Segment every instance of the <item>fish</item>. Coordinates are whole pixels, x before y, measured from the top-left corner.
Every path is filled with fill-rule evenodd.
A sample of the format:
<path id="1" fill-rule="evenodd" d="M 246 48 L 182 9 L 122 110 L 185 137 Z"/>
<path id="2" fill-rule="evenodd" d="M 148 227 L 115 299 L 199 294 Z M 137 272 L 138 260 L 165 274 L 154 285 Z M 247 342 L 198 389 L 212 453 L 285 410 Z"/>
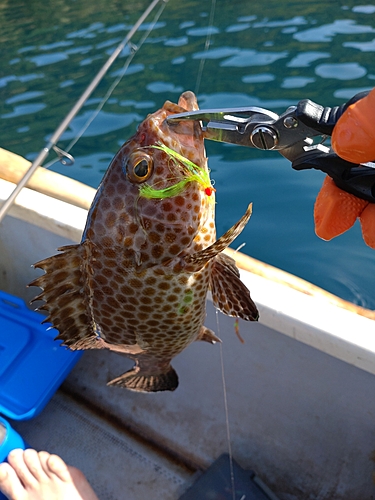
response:
<path id="1" fill-rule="evenodd" d="M 42 291 L 34 300 L 44 300 L 40 309 L 48 312 L 46 319 L 59 333 L 56 338 L 71 350 L 106 349 L 123 354 L 134 361 L 134 367 L 107 384 L 139 392 L 174 391 L 178 385 L 178 376 L 171 364 L 172 359 L 194 341 L 216 342 L 221 341 L 205 324 L 207 294 L 210 289 L 214 306 L 225 314 L 249 321 L 256 321 L 260 315 L 247 287 L 242 283 L 234 260 L 222 252 L 241 232 L 249 220 L 252 208 L 250 204 L 242 218 L 216 240 L 215 217 L 215 191 L 210 180 L 201 124 L 192 120 L 171 125 L 165 120 L 170 115 L 198 109 L 197 99 L 192 91 L 185 91 L 176 104 L 166 100 L 162 108 L 146 117 L 133 136 L 120 149 L 111 162 L 94 197 L 80 244 L 61 247 L 58 254 L 40 261 L 33 266 L 46 272 L 29 285 L 41 287 Z"/>

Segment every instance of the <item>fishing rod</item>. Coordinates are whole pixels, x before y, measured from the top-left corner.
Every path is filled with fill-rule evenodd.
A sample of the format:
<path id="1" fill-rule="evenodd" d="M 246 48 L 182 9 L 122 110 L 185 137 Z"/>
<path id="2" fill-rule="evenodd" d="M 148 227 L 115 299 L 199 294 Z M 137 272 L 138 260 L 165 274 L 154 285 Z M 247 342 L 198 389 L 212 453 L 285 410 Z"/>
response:
<path id="1" fill-rule="evenodd" d="M 9 196 L 0 209 L 0 223 L 12 205 L 20 192 L 23 189 L 37 169 L 47 157 L 51 149 L 55 147 L 58 141 L 67 128 L 100 82 L 116 59 L 121 53 L 127 44 L 143 22 L 148 16 L 160 1 L 165 3 L 169 0 L 154 0 L 140 17 L 123 40 L 118 45 L 73 107 L 68 114 L 57 128 L 50 139 L 44 146 L 26 173 Z M 59 153 L 58 154 L 64 155 L 64 152 L 57 148 Z"/>

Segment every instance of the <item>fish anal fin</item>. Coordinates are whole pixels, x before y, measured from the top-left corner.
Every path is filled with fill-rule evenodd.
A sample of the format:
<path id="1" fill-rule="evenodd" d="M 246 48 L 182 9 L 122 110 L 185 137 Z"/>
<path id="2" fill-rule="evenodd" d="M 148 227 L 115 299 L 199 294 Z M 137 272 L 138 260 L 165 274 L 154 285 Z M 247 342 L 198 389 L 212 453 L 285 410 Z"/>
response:
<path id="1" fill-rule="evenodd" d="M 259 317 L 259 313 L 255 304 L 252 300 L 249 291 L 240 279 L 238 270 L 235 265 L 233 259 L 224 254 L 219 254 L 215 259 L 211 268 L 210 285 L 214 306 L 226 315 L 240 318 L 249 321 L 257 321 Z"/>
<path id="2" fill-rule="evenodd" d="M 233 241 L 243 230 L 250 218 L 252 213 L 252 202 L 248 207 L 245 213 L 237 223 L 235 224 L 214 243 L 204 249 L 193 254 L 187 255 L 184 259 L 186 265 L 195 267 L 203 265 L 218 255 L 233 242 Z"/>
<path id="3" fill-rule="evenodd" d="M 214 344 L 217 342 L 222 342 L 220 338 L 216 336 L 214 332 L 208 328 L 204 326 L 202 326 L 200 330 L 199 335 L 196 340 L 199 341 L 204 341 L 209 343 Z"/>
<path id="4" fill-rule="evenodd" d="M 178 376 L 176 372 L 170 364 L 161 372 L 157 371 L 154 373 L 150 370 L 143 370 L 137 363 L 134 368 L 126 372 L 122 375 L 114 379 L 107 384 L 109 386 L 113 386 L 122 387 L 132 391 L 145 393 L 150 392 L 173 391 L 178 387 Z"/>

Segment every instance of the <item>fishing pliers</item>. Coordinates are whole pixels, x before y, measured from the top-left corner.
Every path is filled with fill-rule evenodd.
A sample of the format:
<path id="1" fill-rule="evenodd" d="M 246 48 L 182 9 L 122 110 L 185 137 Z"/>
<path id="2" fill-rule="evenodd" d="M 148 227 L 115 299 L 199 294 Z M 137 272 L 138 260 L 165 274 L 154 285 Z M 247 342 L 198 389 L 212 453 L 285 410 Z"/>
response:
<path id="1" fill-rule="evenodd" d="M 367 92 L 356 95 L 345 104 L 333 108 L 321 106 L 307 99 L 301 100 L 297 105 L 289 107 L 285 112 L 280 115 L 260 107 L 252 107 L 199 110 L 169 116 L 167 120 L 170 125 L 186 120 L 196 120 L 201 121 L 205 139 L 266 150 L 276 150 L 292 163 L 292 168 L 296 170 L 317 169 L 329 175 L 339 188 L 375 204 L 375 163 L 357 164 L 349 162 L 341 158 L 328 146 L 322 143 L 332 134 L 335 125 L 348 106 L 365 96 Z"/>

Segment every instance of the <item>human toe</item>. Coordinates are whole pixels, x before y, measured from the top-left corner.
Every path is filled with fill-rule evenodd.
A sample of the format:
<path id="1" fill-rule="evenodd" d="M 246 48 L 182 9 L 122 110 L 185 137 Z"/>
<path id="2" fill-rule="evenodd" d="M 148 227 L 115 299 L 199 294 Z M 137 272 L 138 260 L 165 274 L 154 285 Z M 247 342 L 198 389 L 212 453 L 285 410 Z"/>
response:
<path id="1" fill-rule="evenodd" d="M 9 500 L 22 500 L 25 495 L 25 490 L 18 477 L 14 469 L 7 463 L 0 463 L 0 492 L 6 495 Z"/>
<path id="2" fill-rule="evenodd" d="M 36 479 L 29 469 L 25 462 L 24 457 L 24 450 L 20 449 L 13 449 L 9 454 L 7 458 L 8 462 L 15 472 L 19 478 L 24 487 L 26 488 L 29 486 L 35 486 L 36 482 Z"/>
<path id="3" fill-rule="evenodd" d="M 30 472 L 38 482 L 45 481 L 48 477 L 43 468 L 39 455 L 37 451 L 33 449 L 26 449 L 24 452 L 23 458 L 26 465 Z"/>

